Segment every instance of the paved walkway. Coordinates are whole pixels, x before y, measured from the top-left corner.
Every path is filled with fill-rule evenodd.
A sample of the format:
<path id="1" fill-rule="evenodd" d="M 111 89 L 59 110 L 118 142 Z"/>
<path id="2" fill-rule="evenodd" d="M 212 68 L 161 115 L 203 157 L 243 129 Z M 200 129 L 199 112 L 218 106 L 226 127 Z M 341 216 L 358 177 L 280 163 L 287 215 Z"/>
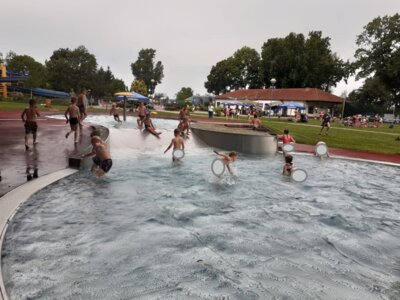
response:
<path id="1" fill-rule="evenodd" d="M 47 115 L 61 112 L 43 112 L 38 121 L 38 138 L 39 144 L 26 151 L 24 145 L 24 128 L 20 116 L 21 112 L 15 111 L 0 111 L 0 168 L 2 179 L 0 183 L 0 197 L 11 190 L 27 181 L 26 169 L 29 167 L 38 169 L 38 176 L 48 174 L 68 167 L 68 157 L 80 153 L 89 146 L 89 136 L 91 131 L 89 126 L 84 126 L 82 137 L 75 148 L 72 135 L 69 139 L 65 139 L 65 134 L 69 128 L 65 121 L 45 117 Z M 386 162 L 395 163 L 400 164 L 400 155 L 381 154 L 364 151 L 359 151 L 331 148 L 329 150 L 331 155 L 341 156 Z M 297 144 L 296 151 L 310 153 L 314 153 L 314 146 Z M 206 119 L 193 117 L 193 121 L 219 123 L 226 121 L 222 119 Z M 167 118 L 176 119 L 175 115 L 163 116 Z M 239 122 L 235 120 L 227 120 L 227 122 Z"/>

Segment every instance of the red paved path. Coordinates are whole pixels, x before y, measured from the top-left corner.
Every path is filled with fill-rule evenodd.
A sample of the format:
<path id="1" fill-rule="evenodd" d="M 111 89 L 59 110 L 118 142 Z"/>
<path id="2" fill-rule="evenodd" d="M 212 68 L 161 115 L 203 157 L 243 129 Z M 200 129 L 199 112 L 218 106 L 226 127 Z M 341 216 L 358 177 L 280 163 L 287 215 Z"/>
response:
<path id="1" fill-rule="evenodd" d="M 52 113 L 60 114 L 60 112 L 43 112 L 38 122 L 39 127 L 38 132 L 38 138 L 39 144 L 35 147 L 25 152 L 24 143 L 24 128 L 20 116 L 21 112 L 17 111 L 0 111 L 0 167 L 2 178 L 0 185 L 0 196 L 23 183 L 27 181 L 26 174 L 26 169 L 28 166 L 37 167 L 39 176 L 53 172 L 67 167 L 68 163 L 68 156 L 79 153 L 89 146 L 89 136 L 91 131 L 89 127 L 84 126 L 83 131 L 83 137 L 75 148 L 72 135 L 67 141 L 64 136 L 69 127 L 64 120 L 59 120 L 47 118 L 45 116 Z M 363 151 L 358 151 L 330 148 L 330 154 L 334 155 L 371 160 L 396 163 L 400 164 L 400 155 L 382 154 Z M 296 151 L 303 152 L 313 153 L 315 146 L 309 145 L 296 144 Z M 200 122 L 210 122 L 221 123 L 222 119 L 206 119 L 193 117 L 192 120 Z M 161 117 L 177 119 L 175 115 Z"/>

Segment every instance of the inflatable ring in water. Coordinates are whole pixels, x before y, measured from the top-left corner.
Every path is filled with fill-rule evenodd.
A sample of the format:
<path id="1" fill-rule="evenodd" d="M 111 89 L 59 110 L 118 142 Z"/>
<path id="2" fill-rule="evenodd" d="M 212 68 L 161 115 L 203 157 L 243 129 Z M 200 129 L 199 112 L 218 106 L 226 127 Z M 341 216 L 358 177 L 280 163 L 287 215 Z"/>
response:
<path id="1" fill-rule="evenodd" d="M 184 150 L 180 149 L 174 149 L 173 152 L 173 156 L 174 158 L 179 160 L 183 158 L 185 155 L 185 154 Z"/>
<path id="2" fill-rule="evenodd" d="M 290 152 L 294 151 L 294 147 L 295 148 L 293 143 L 289 143 L 291 144 L 284 144 L 282 147 L 282 151 L 286 152 Z"/>
<path id="3" fill-rule="evenodd" d="M 214 159 L 211 165 L 211 169 L 214 175 L 218 177 L 221 177 L 225 171 L 226 166 L 225 165 L 225 164 L 221 159 L 217 158 L 215 159 Z"/>
<path id="4" fill-rule="evenodd" d="M 296 181 L 297 182 L 303 182 L 307 179 L 308 175 L 306 171 L 302 169 L 296 168 L 294 169 L 293 169 L 290 176 L 292 180 Z"/>
<path id="5" fill-rule="evenodd" d="M 328 151 L 328 148 L 326 144 L 322 142 L 321 142 L 317 144 L 316 147 L 315 151 L 316 155 L 320 156 L 324 156 L 327 155 Z"/>

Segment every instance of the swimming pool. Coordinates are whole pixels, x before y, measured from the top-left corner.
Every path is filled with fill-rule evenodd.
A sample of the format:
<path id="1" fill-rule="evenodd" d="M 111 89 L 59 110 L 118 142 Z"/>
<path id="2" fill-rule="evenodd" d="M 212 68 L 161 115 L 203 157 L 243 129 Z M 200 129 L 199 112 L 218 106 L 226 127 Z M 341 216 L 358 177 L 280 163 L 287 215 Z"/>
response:
<path id="1" fill-rule="evenodd" d="M 130 124 L 118 129 L 100 116 L 93 121 L 111 126 L 111 144 L 120 148 L 112 150 L 114 165 L 106 179 L 97 179 L 86 171 L 73 175 L 47 187 L 36 194 L 19 210 L 9 226 L 4 244 L 3 269 L 6 287 L 11 299 L 136 299 L 268 299 L 272 298 L 299 299 L 395 299 L 400 294 L 400 238 L 399 169 L 395 167 L 334 159 L 321 160 L 296 154 L 294 161 L 296 165 L 307 170 L 309 176 L 306 182 L 296 185 L 280 175 L 283 163 L 282 156 L 240 156 L 235 164 L 236 176 L 218 179 L 210 172 L 210 165 L 215 156 L 210 148 L 197 146 L 192 136 L 188 141 L 185 159 L 178 165 L 171 164 L 171 152 L 163 154 L 171 138 L 176 121 L 154 120 L 156 126 L 163 131 L 162 140 L 142 133 Z"/>

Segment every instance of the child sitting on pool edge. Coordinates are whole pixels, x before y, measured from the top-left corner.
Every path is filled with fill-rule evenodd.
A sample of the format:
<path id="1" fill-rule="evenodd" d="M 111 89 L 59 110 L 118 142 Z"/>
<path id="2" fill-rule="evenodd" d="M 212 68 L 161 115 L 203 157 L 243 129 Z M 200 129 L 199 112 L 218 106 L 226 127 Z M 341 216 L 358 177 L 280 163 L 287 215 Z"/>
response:
<path id="1" fill-rule="evenodd" d="M 278 135 L 278 138 L 281 139 L 283 144 L 286 144 L 295 143 L 295 141 L 291 135 L 290 136 L 289 131 L 288 129 L 284 129 L 284 131 L 283 135 Z"/>
<path id="2" fill-rule="evenodd" d="M 236 161 L 238 157 L 238 152 L 234 151 L 229 152 L 229 154 L 228 155 L 219 153 L 215 150 L 214 149 L 214 153 L 221 157 L 222 162 L 223 161 L 227 168 L 230 174 L 233 175 L 233 173 L 231 169 L 229 164 L 232 162 Z"/>
<path id="3" fill-rule="evenodd" d="M 143 121 L 143 123 L 145 126 L 145 130 L 152 134 L 158 138 L 161 133 L 162 132 L 156 132 L 155 128 L 152 122 L 150 115 L 150 113 L 147 113 Z"/>
<path id="4" fill-rule="evenodd" d="M 164 152 L 165 154 L 173 145 L 173 150 L 178 149 L 184 150 L 185 146 L 184 145 L 184 141 L 180 134 L 181 133 L 179 129 L 175 129 L 174 132 L 174 137 L 171 141 L 170 145 L 168 147 Z M 173 159 L 173 162 L 180 159 L 176 159 L 173 154 L 172 161 Z"/>
<path id="5" fill-rule="evenodd" d="M 293 167 L 293 156 L 288 154 L 286 154 L 284 158 L 285 158 L 285 166 L 284 164 L 282 175 L 290 176 L 289 175 L 291 174 Z"/>
<path id="6" fill-rule="evenodd" d="M 95 175 L 99 177 L 104 175 L 111 169 L 112 165 L 112 160 L 110 154 L 107 150 L 105 145 L 101 138 L 98 136 L 93 136 L 91 139 L 92 148 L 91 152 L 87 154 L 82 156 L 82 157 L 86 157 L 95 155 L 93 158 L 93 164 L 91 170 Z"/>

